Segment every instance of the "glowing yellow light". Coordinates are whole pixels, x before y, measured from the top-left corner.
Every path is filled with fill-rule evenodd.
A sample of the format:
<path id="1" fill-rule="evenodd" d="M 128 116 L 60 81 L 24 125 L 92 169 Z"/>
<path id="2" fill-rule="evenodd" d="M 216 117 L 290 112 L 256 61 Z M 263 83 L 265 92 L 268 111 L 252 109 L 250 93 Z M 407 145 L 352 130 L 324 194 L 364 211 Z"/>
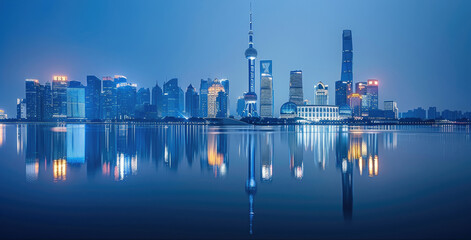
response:
<path id="1" fill-rule="evenodd" d="M 372 177 L 373 175 L 373 160 L 371 156 L 370 156 L 368 160 L 368 167 L 369 177 Z"/>
<path id="2" fill-rule="evenodd" d="M 58 75 L 54 75 L 53 78 L 54 81 L 67 81 L 67 76 Z"/>
<path id="3" fill-rule="evenodd" d="M 378 156 L 375 156 L 374 159 L 374 174 L 375 176 L 378 175 Z"/>
<path id="4" fill-rule="evenodd" d="M 66 173 L 67 163 L 65 159 L 59 159 L 53 161 L 53 173 L 54 181 L 65 181 L 66 179 Z"/>

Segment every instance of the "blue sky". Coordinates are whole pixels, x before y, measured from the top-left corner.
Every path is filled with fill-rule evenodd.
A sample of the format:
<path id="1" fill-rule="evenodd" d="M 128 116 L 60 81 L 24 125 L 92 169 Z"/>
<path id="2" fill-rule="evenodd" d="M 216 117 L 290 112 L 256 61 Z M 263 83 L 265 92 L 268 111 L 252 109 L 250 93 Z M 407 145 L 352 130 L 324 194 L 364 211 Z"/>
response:
<path id="1" fill-rule="evenodd" d="M 140 87 L 152 87 L 158 81 L 160 85 L 167 79 L 177 77 L 184 91 L 190 83 L 198 87 L 201 78 L 229 78 L 231 85 L 231 111 L 235 111 L 236 98 L 247 90 L 247 63 L 244 57 L 247 41 L 249 1 L 99 1 L 18 1 L 0 0 L 0 108 L 15 117 L 16 98 L 24 98 L 24 78 L 38 78 L 42 84 L 51 79 L 54 74 L 67 74 L 70 80 L 85 81 L 87 75 L 103 76 L 121 74 Z M 471 20 L 470 16 L 471 1 L 293 1 L 253 0 L 254 42 L 260 58 L 273 60 L 275 99 L 275 111 L 288 99 L 289 71 L 303 69 L 304 96 L 313 102 L 315 82 L 322 81 L 330 86 L 329 103 L 334 104 L 334 82 L 340 78 L 341 60 L 341 35 L 343 29 L 352 29 L 354 54 L 353 65 L 355 82 L 376 78 L 380 81 L 380 107 L 383 100 L 397 100 L 401 112 L 414 107 L 436 106 L 441 110 L 446 108 L 471 111 L 471 78 L 468 70 L 471 65 Z M 259 73 L 257 68 L 256 89 L 260 87 Z"/>

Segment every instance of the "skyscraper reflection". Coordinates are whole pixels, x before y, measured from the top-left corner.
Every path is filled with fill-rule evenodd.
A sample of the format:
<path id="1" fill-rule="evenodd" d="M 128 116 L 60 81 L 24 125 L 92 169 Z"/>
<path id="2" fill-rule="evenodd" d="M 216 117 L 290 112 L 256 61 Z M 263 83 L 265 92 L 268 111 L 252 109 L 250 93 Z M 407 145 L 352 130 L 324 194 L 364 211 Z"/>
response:
<path id="1" fill-rule="evenodd" d="M 207 158 L 207 162 L 202 161 L 202 166 L 207 166 L 207 168 L 211 169 L 215 177 L 221 176 L 225 176 L 228 170 L 229 158 L 227 149 L 228 145 L 227 134 L 224 129 L 219 129 L 215 131 L 210 131 L 207 136 L 207 152 L 206 154 Z"/>
<path id="2" fill-rule="evenodd" d="M 349 148 L 349 136 L 348 132 L 346 132 L 341 127 L 338 134 L 337 147 L 336 151 L 337 153 L 337 166 L 339 166 L 341 170 L 342 184 L 342 193 L 343 213 L 344 219 L 348 221 L 352 220 L 353 206 L 353 179 L 352 175 L 353 171 L 353 160 L 348 157 L 355 154 L 354 152 L 359 151 L 352 148 L 351 144 Z M 355 148 L 356 144 L 352 147 Z"/>
<path id="3" fill-rule="evenodd" d="M 247 193 L 249 196 L 249 234 L 252 235 L 253 233 L 253 227 L 254 213 L 255 215 L 254 208 L 254 197 L 257 190 L 256 180 L 255 179 L 255 137 L 253 133 L 247 133 L 247 149 L 248 169 L 248 173 L 247 177 L 246 186 L 245 188 Z"/>
<path id="4" fill-rule="evenodd" d="M 290 156 L 290 169 L 292 174 L 297 180 L 302 180 L 304 174 L 303 155 L 304 152 L 303 147 L 303 135 L 302 131 L 304 126 L 288 126 L 288 141 Z"/>
<path id="5" fill-rule="evenodd" d="M 260 163 L 261 175 L 261 181 L 264 182 L 268 182 L 272 181 L 273 173 L 273 168 L 274 146 L 274 139 L 273 133 L 269 132 L 263 134 L 260 139 L 260 157 L 261 165 Z"/>

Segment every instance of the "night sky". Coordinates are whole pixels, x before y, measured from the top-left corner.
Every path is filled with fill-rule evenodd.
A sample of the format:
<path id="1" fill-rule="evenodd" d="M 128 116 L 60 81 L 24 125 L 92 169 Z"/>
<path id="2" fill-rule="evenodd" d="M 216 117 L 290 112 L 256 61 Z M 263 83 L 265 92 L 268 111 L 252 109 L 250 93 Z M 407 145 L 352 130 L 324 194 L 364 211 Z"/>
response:
<path id="1" fill-rule="evenodd" d="M 228 78 L 230 82 L 231 113 L 235 111 L 235 101 L 247 88 L 247 62 L 244 55 L 248 40 L 249 1 L 81 1 L 36 1 L 0 0 L 0 109 L 5 109 L 11 118 L 16 116 L 16 98 L 24 98 L 24 78 L 37 78 L 42 83 L 51 80 L 53 74 L 65 74 L 72 80 L 86 81 L 86 75 L 106 76 L 120 74 L 128 77 L 128 81 L 137 83 L 139 87 L 153 87 L 157 81 L 161 86 L 166 79 L 177 77 L 184 92 L 190 83 L 199 89 L 200 78 Z M 376 78 L 380 81 L 379 100 L 382 109 L 384 100 L 397 100 L 400 112 L 417 107 L 437 106 L 439 111 L 445 109 L 471 111 L 471 14 L 471 1 L 311 1 L 292 1 L 254 0 L 253 4 L 254 22 L 254 46 L 258 50 L 256 88 L 258 94 L 260 85 L 258 59 L 273 59 L 275 102 L 275 112 L 279 113 L 279 107 L 288 100 L 289 70 L 303 70 L 304 97 L 314 102 L 314 83 L 322 81 L 330 86 L 329 103 L 334 104 L 334 82 L 340 78 L 341 62 L 341 35 L 343 29 L 352 29 L 354 54 L 353 65 L 355 82 Z"/>

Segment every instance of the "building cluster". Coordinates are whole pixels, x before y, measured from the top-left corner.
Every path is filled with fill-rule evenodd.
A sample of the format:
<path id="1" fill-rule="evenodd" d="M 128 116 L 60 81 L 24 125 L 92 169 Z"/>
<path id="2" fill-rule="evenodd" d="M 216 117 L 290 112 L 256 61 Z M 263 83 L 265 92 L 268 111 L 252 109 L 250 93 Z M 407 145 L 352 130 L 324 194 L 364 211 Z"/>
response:
<path id="1" fill-rule="evenodd" d="M 420 107 L 417 108 L 412 110 L 409 110 L 400 114 L 400 117 L 405 119 L 410 118 L 424 120 L 443 120 L 454 121 L 462 119 L 471 119 L 471 112 L 466 112 L 464 113 L 461 111 L 454 110 L 456 111 L 446 109 L 440 112 L 438 111 L 436 107 L 430 107 L 426 110 Z"/>
<path id="2" fill-rule="evenodd" d="M 190 83 L 185 94 L 179 86 L 177 77 L 164 83 L 162 89 L 157 83 L 152 89 L 152 94 L 149 88 L 143 88 L 137 89 L 137 84 L 130 83 L 125 76 L 116 75 L 112 77 L 106 76 L 101 79 L 95 76 L 87 76 L 85 87 L 80 81 L 69 81 L 67 76 L 53 76 L 52 83 L 40 84 L 37 79 L 25 79 L 25 99 L 17 99 L 17 119 L 32 121 L 82 121 L 86 120 L 97 121 L 125 121 L 137 119 L 148 120 L 167 117 L 184 118 L 198 117 L 223 118 L 227 117 L 229 112 L 229 83 L 228 79 L 218 80 L 201 80 L 199 94 Z"/>
<path id="3" fill-rule="evenodd" d="M 380 82 L 376 79 L 369 79 L 364 82 L 359 82 L 354 85 L 353 78 L 353 51 L 352 34 L 351 30 L 344 30 L 342 35 L 343 41 L 341 79 L 335 82 L 335 105 L 329 105 L 329 86 L 319 81 L 314 87 L 315 95 L 314 100 L 314 104 L 310 104 L 304 97 L 303 92 L 303 75 L 302 70 L 295 70 L 290 72 L 289 89 L 289 100 L 280 107 L 280 118 L 299 118 L 313 122 L 326 121 L 336 121 L 349 118 L 362 119 L 398 119 L 398 113 L 397 103 L 393 101 L 385 101 L 383 110 L 379 109 L 378 90 Z M 260 112 L 257 111 L 257 96 L 255 92 L 255 61 L 258 53 L 254 46 L 252 14 L 250 12 L 249 35 L 249 47 L 245 50 L 245 55 L 248 62 L 248 90 L 243 97 L 239 97 L 237 103 L 237 114 L 241 117 L 249 117 L 274 118 L 274 97 L 272 67 L 272 60 L 260 60 Z"/>

